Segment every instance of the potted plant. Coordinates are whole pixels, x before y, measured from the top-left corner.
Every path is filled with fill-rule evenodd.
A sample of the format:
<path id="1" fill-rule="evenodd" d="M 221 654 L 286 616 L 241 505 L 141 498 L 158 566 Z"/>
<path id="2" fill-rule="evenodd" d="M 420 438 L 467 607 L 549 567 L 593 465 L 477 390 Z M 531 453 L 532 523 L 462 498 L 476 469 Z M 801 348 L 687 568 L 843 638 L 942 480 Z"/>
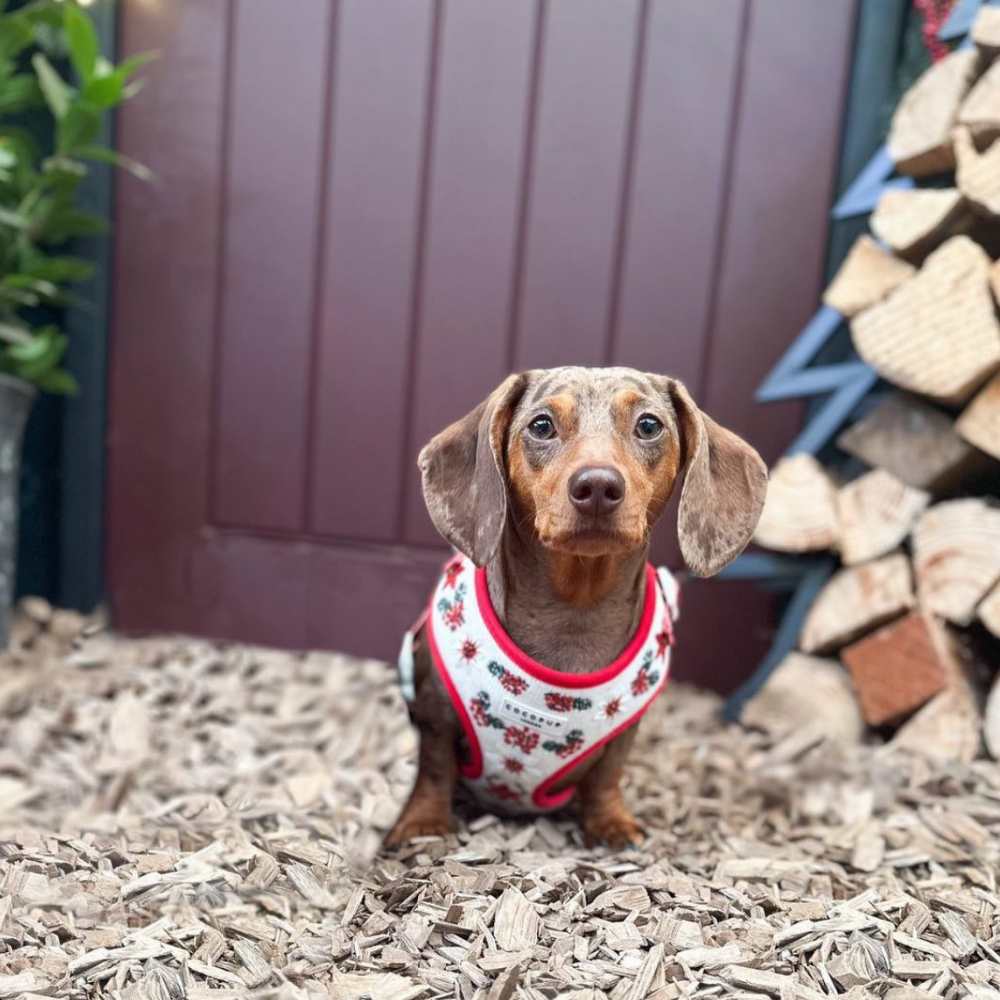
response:
<path id="1" fill-rule="evenodd" d="M 93 163 L 119 164 L 140 176 L 149 176 L 146 170 L 98 143 L 102 119 L 139 90 L 133 74 L 151 58 L 146 53 L 114 65 L 102 56 L 93 23 L 73 0 L 35 0 L 12 11 L 0 0 L 0 647 L 6 643 L 6 621 L 13 595 L 18 515 L 18 494 L 21 442 L 27 418 L 38 391 L 63 394 L 76 392 L 75 381 L 62 364 L 68 342 L 59 325 L 60 310 L 74 301 L 71 285 L 91 275 L 91 264 L 64 251 L 72 237 L 104 232 L 105 221 L 81 209 L 79 201 L 80 184 Z"/>

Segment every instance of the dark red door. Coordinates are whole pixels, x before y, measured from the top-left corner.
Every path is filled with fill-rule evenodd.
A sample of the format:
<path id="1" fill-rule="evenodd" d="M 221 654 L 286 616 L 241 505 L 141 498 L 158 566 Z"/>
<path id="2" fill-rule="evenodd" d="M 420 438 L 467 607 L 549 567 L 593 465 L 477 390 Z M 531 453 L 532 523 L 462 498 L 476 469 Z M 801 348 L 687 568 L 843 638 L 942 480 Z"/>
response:
<path id="1" fill-rule="evenodd" d="M 282 4 L 245 0 L 126 0 L 122 9 L 123 50 L 159 49 L 147 89 L 120 117 L 120 147 L 161 175 L 156 187 L 123 179 L 117 197 L 110 482 L 110 576 L 116 621 L 127 629 L 175 629 L 296 647 L 317 646 L 388 657 L 423 598 L 442 551 L 421 503 L 414 459 L 421 443 L 482 398 L 511 369 L 559 364 L 627 364 L 683 377 L 707 410 L 774 457 L 795 430 L 796 410 L 754 406 L 751 392 L 813 307 L 820 277 L 855 5 L 818 0 L 302 0 Z M 746 585 L 695 586 L 688 597 L 683 672 L 732 681 L 758 656 L 769 626 L 767 600 Z"/>

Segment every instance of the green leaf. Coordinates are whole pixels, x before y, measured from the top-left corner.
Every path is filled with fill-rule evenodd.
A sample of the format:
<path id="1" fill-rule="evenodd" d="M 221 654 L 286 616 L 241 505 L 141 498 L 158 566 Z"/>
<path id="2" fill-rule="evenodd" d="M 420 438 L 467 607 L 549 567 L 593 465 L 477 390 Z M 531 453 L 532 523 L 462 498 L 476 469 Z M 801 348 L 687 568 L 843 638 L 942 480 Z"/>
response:
<path id="1" fill-rule="evenodd" d="M 72 64 L 81 81 L 85 83 L 93 77 L 99 53 L 99 45 L 95 29 L 89 17 L 74 3 L 65 3 L 64 26 L 69 53 Z"/>
<path id="2" fill-rule="evenodd" d="M 66 336 L 54 326 L 46 326 L 37 331 L 28 344 L 17 344 L 7 348 L 7 359 L 13 363 L 14 373 L 21 377 L 35 382 L 57 367 L 65 353 L 67 342 Z"/>
<path id="3" fill-rule="evenodd" d="M 159 58 L 159 52 L 155 50 L 150 50 L 145 52 L 139 53 L 122 61 L 116 68 L 116 72 L 121 74 L 124 80 L 129 79 L 132 75 L 144 66 Z"/>
<path id="4" fill-rule="evenodd" d="M 29 227 L 27 220 L 17 213 L 9 210 L 0 208 L 0 225 L 19 230 L 25 230 Z"/>
<path id="5" fill-rule="evenodd" d="M 8 351 L 8 355 L 20 362 L 29 363 L 37 361 L 53 351 L 59 336 L 62 336 L 54 326 L 47 326 L 40 329 L 31 337 L 27 341 L 11 346 Z"/>
<path id="6" fill-rule="evenodd" d="M 94 272 L 94 265 L 84 259 L 67 255 L 59 256 L 48 256 L 33 251 L 22 265 L 22 273 L 30 275 L 36 278 L 58 283 L 83 280 L 91 277 Z"/>
<path id="7" fill-rule="evenodd" d="M 112 108 L 121 102 L 125 80 L 117 71 L 101 76 L 95 76 L 86 83 L 82 92 L 84 99 L 101 108 Z"/>
<path id="8" fill-rule="evenodd" d="M 4 341 L 9 344 L 26 344 L 29 340 L 33 339 L 29 329 L 23 326 L 8 322 L 0 322 L 0 340 Z"/>
<path id="9" fill-rule="evenodd" d="M 74 91 L 59 75 L 45 56 L 41 53 L 36 53 L 32 58 L 32 64 L 35 70 L 42 93 L 51 111 L 58 120 L 68 112 Z"/>
<path id="10" fill-rule="evenodd" d="M 45 231 L 40 241 L 47 244 L 57 244 L 72 236 L 82 236 L 99 235 L 107 232 L 107 223 L 103 220 L 86 212 L 70 209 L 60 209 L 51 213 L 45 221 Z"/>
<path id="11" fill-rule="evenodd" d="M 33 33 L 30 26 L 24 18 L 17 15 L 10 15 L 0 18 L 0 54 L 10 57 L 16 56 L 33 43 Z"/>
<path id="12" fill-rule="evenodd" d="M 14 114 L 38 106 L 43 99 L 36 78 L 29 74 L 19 74 L 6 80 L 0 93 L 0 114 Z"/>
<path id="13" fill-rule="evenodd" d="M 89 146 L 98 138 L 100 131 L 100 121 L 99 110 L 82 100 L 71 103 L 66 113 L 57 123 L 57 150 L 62 153 L 71 153 L 81 146 Z"/>
<path id="14" fill-rule="evenodd" d="M 50 157 L 46 157 L 42 162 L 42 168 L 46 181 L 46 187 L 66 199 L 72 200 L 73 194 L 81 179 L 87 175 L 88 167 L 85 163 L 66 154 L 61 153 Z"/>
<path id="15" fill-rule="evenodd" d="M 126 170 L 142 181 L 156 181 L 158 176 L 148 168 L 134 160 L 114 150 L 104 147 L 89 146 L 75 150 L 76 155 L 82 158 L 110 164 Z"/>
<path id="16" fill-rule="evenodd" d="M 79 386 L 75 378 L 66 369 L 54 368 L 35 379 L 36 383 L 42 390 L 59 395 L 76 395 L 79 390 Z"/>

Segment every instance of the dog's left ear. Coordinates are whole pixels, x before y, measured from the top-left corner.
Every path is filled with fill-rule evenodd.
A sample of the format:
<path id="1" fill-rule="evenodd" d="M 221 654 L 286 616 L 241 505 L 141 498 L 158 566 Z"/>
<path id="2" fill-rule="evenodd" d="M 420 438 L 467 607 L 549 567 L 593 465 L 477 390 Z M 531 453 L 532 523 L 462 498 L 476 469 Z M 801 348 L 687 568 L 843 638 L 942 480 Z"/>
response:
<path id="1" fill-rule="evenodd" d="M 746 547 L 757 525 L 766 496 L 768 469 L 758 453 L 740 437 L 716 423 L 699 409 L 682 383 L 669 379 L 666 388 L 679 420 L 682 440 L 683 468 L 685 477 L 678 512 L 678 531 L 681 550 L 688 567 L 698 576 L 707 577 L 719 572 Z"/>
<path id="2" fill-rule="evenodd" d="M 485 566 L 498 547 L 507 515 L 507 478 L 504 456 L 504 442 L 513 412 L 528 382 L 528 374 L 511 375 L 485 400 L 472 411 L 437 435 L 421 451 L 418 459 L 426 506 L 437 529 L 445 539 L 479 566 Z"/>

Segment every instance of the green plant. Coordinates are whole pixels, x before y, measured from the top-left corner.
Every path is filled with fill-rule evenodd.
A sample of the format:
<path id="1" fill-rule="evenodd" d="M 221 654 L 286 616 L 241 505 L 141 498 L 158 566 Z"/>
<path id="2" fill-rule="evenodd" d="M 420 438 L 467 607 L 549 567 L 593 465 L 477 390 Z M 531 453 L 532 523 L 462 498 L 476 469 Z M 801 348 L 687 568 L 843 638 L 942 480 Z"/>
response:
<path id="1" fill-rule="evenodd" d="M 150 175 L 143 167 L 98 143 L 103 117 L 136 93 L 140 85 L 132 77 L 152 56 L 141 54 L 114 65 L 101 55 L 93 23 L 73 0 L 35 0 L 11 11 L 6 0 L 0 0 L 0 370 L 55 393 L 72 393 L 77 388 L 71 374 L 62 367 L 68 339 L 55 321 L 59 310 L 76 300 L 69 286 L 90 276 L 92 268 L 86 260 L 62 252 L 71 238 L 104 232 L 105 221 L 79 208 L 80 186 L 92 163 L 109 163 L 124 167 L 142 178 Z M 55 67 L 64 65 L 72 71 L 68 79 Z"/>

